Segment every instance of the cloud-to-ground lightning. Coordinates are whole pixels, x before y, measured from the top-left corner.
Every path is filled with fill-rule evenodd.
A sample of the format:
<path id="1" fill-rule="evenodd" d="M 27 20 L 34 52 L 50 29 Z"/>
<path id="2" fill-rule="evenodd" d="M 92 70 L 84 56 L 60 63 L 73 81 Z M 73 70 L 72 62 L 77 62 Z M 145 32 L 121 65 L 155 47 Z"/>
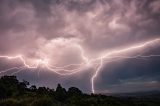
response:
<path id="1" fill-rule="evenodd" d="M 103 59 L 107 59 L 105 58 L 110 59 L 117 57 L 120 58 L 131 58 L 144 57 L 142 58 L 147 57 L 160 56 L 160 55 L 156 55 L 142 56 L 141 55 L 135 56 L 127 56 L 129 57 L 123 56 L 113 56 L 117 54 L 129 52 L 134 50 L 143 48 L 150 45 L 154 44 L 158 42 L 160 42 L 160 40 L 158 37 L 157 39 L 151 40 L 141 44 L 137 45 L 136 45 L 129 47 L 123 49 L 110 51 L 109 53 L 106 53 L 100 57 L 97 58 L 92 60 L 92 61 L 96 61 L 99 60 L 103 61 Z M 103 65 L 101 64 L 103 64 L 102 62 L 94 74 L 91 79 L 92 92 L 95 93 L 94 82 L 94 81 L 98 74 L 100 70 Z"/>
<path id="2" fill-rule="evenodd" d="M 92 77 L 91 80 L 92 92 L 93 93 L 95 93 L 94 84 L 95 77 L 96 77 L 101 68 L 103 64 L 103 59 L 101 57 L 99 65 L 95 73 Z"/>
<path id="3" fill-rule="evenodd" d="M 121 53 L 126 53 L 136 50 L 134 51 L 138 51 L 138 50 L 146 47 L 160 42 L 160 41 L 159 37 L 158 39 L 151 40 L 143 43 L 128 47 L 124 48 L 125 49 L 114 50 L 105 53 L 99 57 L 94 58 L 90 59 L 86 56 L 84 50 L 81 45 L 77 45 L 77 47 L 80 51 L 81 52 L 80 57 L 82 58 L 83 62 L 79 64 L 70 64 L 63 66 L 60 67 L 56 66 L 51 66 L 49 62 L 44 60 L 49 60 L 47 59 L 40 59 L 36 60 L 36 61 L 35 65 L 31 65 L 27 64 L 26 60 L 25 59 L 21 53 L 21 55 L 13 56 L 0 56 L 0 58 L 9 59 L 9 60 L 18 59 L 22 62 L 23 66 L 21 67 L 15 67 L 1 71 L 0 74 L 4 73 L 8 73 L 6 72 L 16 69 L 18 69 L 18 71 L 11 73 L 14 74 L 15 74 L 21 71 L 25 68 L 34 69 L 38 69 L 38 67 L 43 65 L 47 70 L 50 70 L 60 75 L 72 75 L 78 72 L 79 72 L 83 71 L 83 67 L 86 67 L 88 63 L 89 64 L 94 64 L 98 65 L 98 66 L 95 71 L 92 77 L 91 78 L 91 83 L 92 93 L 95 93 L 95 88 L 94 86 L 95 80 L 99 73 L 102 67 L 105 63 L 107 60 L 108 62 L 117 61 L 119 59 L 136 58 L 143 58 L 156 57 L 160 57 L 160 55 L 153 55 L 155 54 L 149 55 L 141 55 L 129 56 L 121 55 Z M 71 66 L 76 66 L 76 68 L 72 69 L 66 69 L 69 67 L 73 67 Z M 111 59 L 113 60 L 110 60 Z"/>

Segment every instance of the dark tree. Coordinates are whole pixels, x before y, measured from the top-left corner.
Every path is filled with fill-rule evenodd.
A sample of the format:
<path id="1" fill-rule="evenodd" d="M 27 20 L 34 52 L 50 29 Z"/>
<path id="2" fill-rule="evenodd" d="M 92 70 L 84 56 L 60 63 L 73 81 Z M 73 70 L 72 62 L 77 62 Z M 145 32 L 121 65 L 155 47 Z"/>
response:
<path id="1" fill-rule="evenodd" d="M 82 91 L 75 87 L 72 87 L 68 89 L 68 94 L 69 96 L 73 96 L 76 95 L 74 96 L 82 95 Z"/>
<path id="2" fill-rule="evenodd" d="M 17 86 L 19 82 L 20 81 L 18 81 L 16 76 L 3 76 L 2 75 L 1 80 L 5 85 L 10 86 Z"/>
<path id="3" fill-rule="evenodd" d="M 39 87 L 38 90 L 37 90 L 39 94 L 44 94 L 48 92 L 46 91 L 48 91 L 46 87 Z"/>
<path id="4" fill-rule="evenodd" d="M 1 83 L 0 86 L 1 84 L 0 89 L 2 93 L 3 91 L 2 95 L 6 96 L 4 97 L 15 95 L 13 94 L 17 94 L 18 90 L 17 90 L 19 82 L 16 77 L 17 76 L 2 76 L 0 80 Z"/>
<path id="5" fill-rule="evenodd" d="M 2 81 L 0 79 L 0 98 L 6 97 L 7 95 L 6 96 L 7 90 L 4 85 Z"/>
<path id="6" fill-rule="evenodd" d="M 55 94 L 55 98 L 59 101 L 64 101 L 66 99 L 67 93 L 64 87 L 63 89 L 62 86 L 59 84 L 58 83 Z"/>
<path id="7" fill-rule="evenodd" d="M 29 89 L 32 91 L 36 91 L 37 89 L 38 88 L 34 85 L 32 85 Z"/>
<path id="8" fill-rule="evenodd" d="M 30 83 L 24 80 L 22 81 L 24 82 L 19 82 L 19 87 L 20 89 L 24 89 L 27 88 L 27 87 L 29 84 Z"/>

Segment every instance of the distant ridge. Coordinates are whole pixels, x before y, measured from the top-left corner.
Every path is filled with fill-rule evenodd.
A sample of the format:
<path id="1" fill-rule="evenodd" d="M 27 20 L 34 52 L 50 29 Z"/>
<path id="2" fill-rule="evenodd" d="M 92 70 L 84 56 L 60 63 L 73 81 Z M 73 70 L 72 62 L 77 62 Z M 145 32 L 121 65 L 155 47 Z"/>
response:
<path id="1" fill-rule="evenodd" d="M 137 97 L 150 98 L 159 98 L 160 100 L 160 90 L 152 90 L 150 91 L 141 91 L 133 92 L 119 93 L 108 93 L 104 94 L 107 95 L 119 97 Z"/>

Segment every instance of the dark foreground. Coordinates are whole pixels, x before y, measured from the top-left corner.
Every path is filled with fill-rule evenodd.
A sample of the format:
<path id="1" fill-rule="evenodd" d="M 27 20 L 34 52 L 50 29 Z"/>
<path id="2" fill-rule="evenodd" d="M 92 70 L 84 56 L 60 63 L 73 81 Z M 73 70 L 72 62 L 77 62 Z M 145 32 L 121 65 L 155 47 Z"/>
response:
<path id="1" fill-rule="evenodd" d="M 21 82 L 19 82 L 15 76 L 4 76 L 0 78 L 0 106 L 160 106 L 160 99 L 159 99 L 155 97 L 151 98 L 153 97 L 138 97 L 116 97 L 101 95 L 100 94 L 96 95 L 92 94 L 90 95 L 82 93 L 78 88 L 72 87 L 68 89 L 68 91 L 67 92 L 64 88 L 63 89 L 59 83 L 56 89 L 57 90 L 47 88 L 45 87 L 41 87 L 37 88 L 37 87 L 33 85 L 29 87 L 29 82 L 25 81 Z"/>

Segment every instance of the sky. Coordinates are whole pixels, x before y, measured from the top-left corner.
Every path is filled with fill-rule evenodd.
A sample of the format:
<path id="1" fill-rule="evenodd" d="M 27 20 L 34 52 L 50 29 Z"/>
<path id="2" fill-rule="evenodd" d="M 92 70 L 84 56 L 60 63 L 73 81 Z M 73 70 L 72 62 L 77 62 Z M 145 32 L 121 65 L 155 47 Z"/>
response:
<path id="1" fill-rule="evenodd" d="M 55 88 L 59 82 L 66 88 L 73 86 L 77 87 L 87 93 L 105 93 L 147 91 L 160 89 L 160 23 L 160 0 L 0 0 L 0 75 L 16 75 L 21 80 L 26 80 L 35 85 L 40 86 L 46 86 L 51 88 Z"/>

